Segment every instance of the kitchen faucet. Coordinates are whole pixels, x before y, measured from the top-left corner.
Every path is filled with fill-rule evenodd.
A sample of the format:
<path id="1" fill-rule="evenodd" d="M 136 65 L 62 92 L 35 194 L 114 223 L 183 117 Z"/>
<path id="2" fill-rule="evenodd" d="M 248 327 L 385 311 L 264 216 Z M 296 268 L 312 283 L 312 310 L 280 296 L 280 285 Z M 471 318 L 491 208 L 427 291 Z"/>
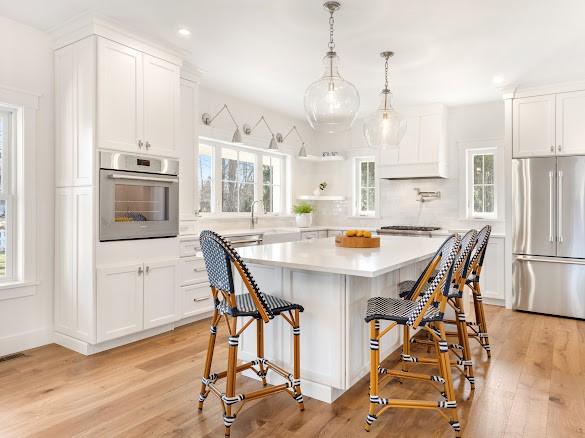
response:
<path id="1" fill-rule="evenodd" d="M 253 202 L 251 206 L 251 219 L 250 228 L 253 229 L 258 222 L 258 217 L 256 216 L 255 218 L 254 214 L 254 210 L 255 204 L 259 203 L 260 204 L 264 207 L 263 201 L 261 200 L 257 200 Z"/>

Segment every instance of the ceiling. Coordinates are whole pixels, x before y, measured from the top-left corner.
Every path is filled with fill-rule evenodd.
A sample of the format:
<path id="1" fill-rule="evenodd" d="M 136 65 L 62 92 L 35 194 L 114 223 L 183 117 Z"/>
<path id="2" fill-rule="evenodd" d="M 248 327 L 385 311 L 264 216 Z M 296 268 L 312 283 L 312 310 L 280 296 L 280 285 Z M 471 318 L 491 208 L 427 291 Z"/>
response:
<path id="1" fill-rule="evenodd" d="M 361 114 L 372 111 L 377 103 L 377 95 L 383 84 L 383 60 L 378 56 L 381 50 L 394 50 L 396 55 L 391 61 L 391 87 L 398 105 L 438 102 L 454 105 L 501 99 L 501 92 L 493 83 L 494 76 L 499 76 L 503 85 L 535 85 L 585 78 L 585 2 L 581 0 L 401 0 L 342 0 L 343 7 L 336 15 L 336 40 L 343 76 L 356 85 L 362 97 Z M 117 19 L 133 29 L 181 47 L 190 53 L 190 62 L 203 71 L 203 85 L 296 116 L 303 115 L 303 96 L 306 86 L 321 75 L 321 59 L 327 49 L 328 33 L 328 17 L 319 0 L 111 0 L 0 0 L 0 14 L 46 31 L 87 10 Z M 183 25 L 193 32 L 189 38 L 179 37 L 176 31 Z"/>

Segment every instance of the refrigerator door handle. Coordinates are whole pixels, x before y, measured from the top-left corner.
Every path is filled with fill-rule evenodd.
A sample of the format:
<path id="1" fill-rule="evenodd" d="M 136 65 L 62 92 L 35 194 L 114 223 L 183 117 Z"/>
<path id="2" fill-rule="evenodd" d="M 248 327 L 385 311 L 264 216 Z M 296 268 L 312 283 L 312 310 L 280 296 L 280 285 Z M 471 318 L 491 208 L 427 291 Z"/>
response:
<path id="1" fill-rule="evenodd" d="M 585 259 L 566 258 L 554 257 L 529 256 L 521 255 L 516 255 L 514 260 L 521 261 L 551 263 L 559 264 L 578 265 L 585 265 Z"/>
<path id="2" fill-rule="evenodd" d="M 553 202 L 554 198 L 553 187 L 553 181 L 554 175 L 553 171 L 549 171 L 549 242 L 554 242 L 555 240 L 553 225 L 554 219 L 554 213 Z"/>
<path id="3" fill-rule="evenodd" d="M 557 187 L 558 191 L 557 196 L 557 231 L 558 235 L 557 237 L 558 243 L 563 243 L 564 239 L 563 234 L 563 178 L 563 171 L 558 171 L 558 182 Z"/>

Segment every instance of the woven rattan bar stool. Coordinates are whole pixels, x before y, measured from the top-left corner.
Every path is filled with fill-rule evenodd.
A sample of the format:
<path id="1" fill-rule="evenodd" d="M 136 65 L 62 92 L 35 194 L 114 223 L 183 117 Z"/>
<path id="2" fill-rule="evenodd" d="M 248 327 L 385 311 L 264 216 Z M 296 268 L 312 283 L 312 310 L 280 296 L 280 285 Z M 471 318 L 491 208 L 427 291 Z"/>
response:
<path id="1" fill-rule="evenodd" d="M 449 351 L 443 317 L 447 303 L 454 263 L 461 246 L 461 236 L 453 235 L 447 239 L 421 276 L 420 283 L 426 284 L 417 301 L 394 298 L 376 297 L 368 300 L 368 306 L 365 321 L 370 325 L 370 386 L 369 409 L 364 428 L 369 431 L 372 424 L 382 413 L 391 408 L 436 409 L 449 423 L 459 438 L 461 429 L 457 413 L 457 407 L 451 374 L 451 367 L 449 363 Z M 439 375 L 429 375 L 382 368 L 380 364 L 380 342 L 383 337 L 399 325 L 426 330 L 434 341 L 439 371 Z M 431 382 L 442 386 L 439 390 L 443 395 L 441 400 L 386 399 L 380 396 L 380 388 L 393 377 Z M 391 321 L 387 327 L 381 330 L 380 325 L 381 320 Z M 432 281 L 427 282 L 436 268 L 437 272 Z M 407 345 L 410 341 L 407 336 L 404 340 Z"/>
<path id="2" fill-rule="evenodd" d="M 230 429 L 237 415 L 246 402 L 285 391 L 297 402 L 302 412 L 304 406 L 300 383 L 300 314 L 304 307 L 261 292 L 248 269 L 238 254 L 230 244 L 219 235 L 211 231 L 203 231 L 200 236 L 201 247 L 205 261 L 215 307 L 210 328 L 210 335 L 199 400 L 199 410 L 203 409 L 204 402 L 210 392 L 219 398 L 223 407 L 223 417 L 226 437 L 230 437 Z M 263 325 L 279 315 L 292 326 L 294 358 L 294 370 L 292 374 L 288 372 L 264 358 L 264 344 Z M 228 333 L 228 362 L 226 371 L 211 373 L 212 364 L 218 324 L 223 317 Z M 238 365 L 237 356 L 240 336 L 255 320 L 257 335 L 257 359 Z M 236 393 L 236 382 L 237 374 L 245 370 L 252 370 L 261 378 L 264 388 L 248 393 Z M 266 376 L 270 370 L 283 378 L 283 384 L 267 387 Z M 237 272 L 247 289 L 247 293 L 236 295 L 233 276 Z M 220 388 L 217 381 L 226 378 L 225 393 Z M 239 326 L 237 320 L 245 318 Z"/>
<path id="3" fill-rule="evenodd" d="M 455 324 L 457 329 L 457 333 L 447 333 L 447 335 L 458 336 L 458 344 L 449 343 L 450 352 L 455 356 L 450 362 L 452 366 L 462 373 L 470 383 L 472 390 L 475 386 L 475 379 L 473 369 L 473 365 L 467 332 L 466 316 L 464 307 L 463 292 L 468 275 L 472 251 L 476 245 L 477 231 L 471 229 L 463 236 L 460 250 L 454 262 L 452 278 L 447 297 L 447 303 L 454 310 L 456 320 L 443 320 L 444 324 Z M 411 354 L 411 343 L 434 345 L 433 339 L 423 339 L 415 337 L 410 338 L 410 332 L 408 326 L 404 326 L 404 339 L 410 339 L 412 342 L 404 342 L 403 351 L 401 358 L 403 362 L 414 364 L 436 364 L 438 359 L 431 357 L 418 357 Z M 404 298 L 417 301 L 424 286 L 419 283 L 418 287 L 408 292 Z M 409 368 L 405 365 L 402 369 L 406 371 Z"/>

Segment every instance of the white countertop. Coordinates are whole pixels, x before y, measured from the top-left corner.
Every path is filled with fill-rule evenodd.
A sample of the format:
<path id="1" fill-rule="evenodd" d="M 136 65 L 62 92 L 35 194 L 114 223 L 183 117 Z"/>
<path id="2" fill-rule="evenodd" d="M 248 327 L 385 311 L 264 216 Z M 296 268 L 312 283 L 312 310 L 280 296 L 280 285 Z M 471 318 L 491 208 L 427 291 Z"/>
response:
<path id="1" fill-rule="evenodd" d="M 320 239 L 281 243 L 277 243 L 250 247 L 238 248 L 238 252 L 247 263 L 283 267 L 293 269 L 368 277 L 375 277 L 401 268 L 410 264 L 425 260 L 433 255 L 444 241 L 443 237 L 436 238 L 396 236 L 381 236 L 381 248 L 366 249 L 344 248 L 336 247 L 334 238 Z"/>

